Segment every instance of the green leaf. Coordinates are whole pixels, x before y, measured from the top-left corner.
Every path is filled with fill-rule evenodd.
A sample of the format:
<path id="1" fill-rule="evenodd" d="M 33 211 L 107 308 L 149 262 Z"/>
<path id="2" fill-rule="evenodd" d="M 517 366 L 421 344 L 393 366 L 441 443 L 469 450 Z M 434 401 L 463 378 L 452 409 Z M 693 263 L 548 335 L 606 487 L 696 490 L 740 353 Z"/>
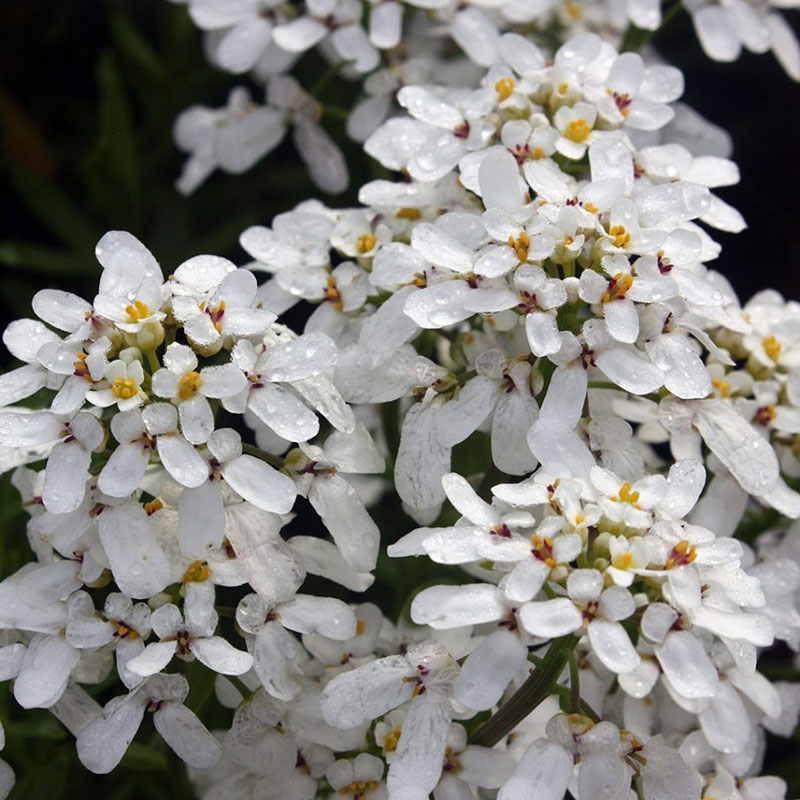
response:
<path id="1" fill-rule="evenodd" d="M 134 126 L 128 98 L 120 77 L 116 61 L 109 50 L 100 57 L 98 64 L 98 80 L 100 87 L 101 99 L 99 115 L 99 136 L 97 145 L 86 163 L 87 179 L 93 190 L 94 199 L 112 225 L 121 225 L 124 219 L 128 228 L 139 228 L 143 210 L 143 198 L 141 180 L 142 171 L 137 152 Z"/>
<path id="2" fill-rule="evenodd" d="M 32 212 L 57 236 L 67 245 L 79 252 L 91 253 L 99 236 L 97 229 L 72 202 L 54 185 L 43 180 L 34 174 L 17 168 L 12 173 L 12 181 L 17 192 Z"/>
<path id="3" fill-rule="evenodd" d="M 111 30 L 116 48 L 128 58 L 135 69 L 143 73 L 142 78 L 149 78 L 155 81 L 161 81 L 166 79 L 165 69 L 159 57 L 151 46 L 142 36 L 137 28 L 124 13 L 115 13 L 111 19 Z"/>
<path id="4" fill-rule="evenodd" d="M 0 243 L 0 263 L 13 268 L 26 269 L 45 273 L 71 275 L 96 269 L 92 258 L 86 257 L 56 249 L 26 242 L 5 241 Z"/>
<path id="5" fill-rule="evenodd" d="M 120 766 L 126 768 L 137 771 L 162 771 L 167 769 L 168 761 L 165 754 L 143 744 L 138 742 L 132 742 L 125 755 L 120 763 Z"/>

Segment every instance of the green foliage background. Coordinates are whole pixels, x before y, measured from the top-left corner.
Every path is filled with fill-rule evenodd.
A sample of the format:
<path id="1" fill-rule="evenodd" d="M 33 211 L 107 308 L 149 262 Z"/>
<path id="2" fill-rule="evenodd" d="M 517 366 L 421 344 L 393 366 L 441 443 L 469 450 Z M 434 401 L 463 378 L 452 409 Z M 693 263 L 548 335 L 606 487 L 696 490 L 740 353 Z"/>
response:
<path id="1" fill-rule="evenodd" d="M 286 143 L 244 176 L 216 175 L 190 198 L 183 198 L 172 188 L 183 158 L 173 147 L 170 134 L 175 115 L 193 103 L 221 106 L 231 86 L 248 82 L 211 69 L 203 59 L 201 38 L 182 6 L 160 0 L 6 0 L 0 8 L 0 129 L 3 141 L 0 156 L 0 315 L 4 323 L 30 313 L 30 298 L 40 288 L 53 286 L 93 298 L 98 271 L 93 246 L 107 229 L 129 230 L 149 246 L 167 275 L 189 256 L 209 252 L 244 261 L 237 235 L 250 224 L 263 223 L 307 197 L 319 196 L 290 144 Z M 724 249 L 721 267 L 744 298 L 766 283 L 800 299 L 796 237 L 800 167 L 796 146 L 800 120 L 800 93 L 769 56 L 746 56 L 733 65 L 714 65 L 701 53 L 685 16 L 656 39 L 668 60 L 686 70 L 688 102 L 733 134 L 743 184 L 722 194 L 748 218 L 752 228 L 738 237 L 721 237 Z M 147 720 L 119 769 L 109 776 L 93 776 L 78 764 L 71 735 L 45 710 L 21 711 L 5 685 L 0 686 L 0 719 L 6 727 L 7 746 L 1 755 L 13 765 L 19 779 L 11 800 L 66 800 L 102 792 L 107 799 L 192 797 L 185 773 Z M 377 582 L 366 598 L 377 602 L 394 618 L 406 607 L 409 590 L 429 582 L 455 579 L 429 562 L 391 562 L 382 556 Z M 338 81 L 325 88 L 326 126 L 342 145 L 351 171 L 351 189 L 339 198 L 323 198 L 335 205 L 355 205 L 358 185 L 381 174 L 345 136 L 339 108 L 348 108 L 357 95 L 357 86 Z M 7 475 L 0 478 L 0 579 L 31 559 L 24 532 L 26 518 Z M 187 702 L 211 728 L 228 726 L 231 714 L 213 701 L 213 676 L 198 663 L 187 666 L 192 691 Z M 766 771 L 782 775 L 790 784 L 789 797 L 800 795 L 800 769 L 795 762 L 797 740 L 772 742 Z M 413 527 L 393 499 L 387 497 L 373 513 L 388 543 Z M 485 440 L 461 447 L 454 458 L 463 474 L 480 471 L 489 459 Z M 305 87 L 313 87 L 328 66 L 312 52 L 300 60 L 296 73 Z M 765 662 L 769 677 L 795 677 L 786 652 L 773 652 Z M 91 691 L 103 703 L 116 693 L 113 685 L 102 684 Z M 299 526 L 313 525 L 313 517 L 300 514 Z M 0 367 L 12 367 L 12 359 L 3 352 Z M 302 326 L 302 314 L 290 320 Z M 329 583 L 323 591 L 338 594 Z"/>

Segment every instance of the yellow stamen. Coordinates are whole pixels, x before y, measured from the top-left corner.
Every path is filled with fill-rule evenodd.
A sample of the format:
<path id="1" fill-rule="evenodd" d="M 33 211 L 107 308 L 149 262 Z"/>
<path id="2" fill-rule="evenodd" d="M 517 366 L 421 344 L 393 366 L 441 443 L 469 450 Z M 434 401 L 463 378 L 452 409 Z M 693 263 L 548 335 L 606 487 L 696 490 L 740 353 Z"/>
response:
<path id="1" fill-rule="evenodd" d="M 731 389 L 730 385 L 727 381 L 720 379 L 712 379 L 712 384 L 715 389 L 720 393 L 721 397 L 725 398 L 729 398 L 731 395 Z"/>
<path id="2" fill-rule="evenodd" d="M 619 489 L 618 497 L 613 499 L 620 502 L 625 502 L 634 505 L 640 500 L 640 492 L 632 490 L 632 483 L 625 481 Z"/>
<path id="3" fill-rule="evenodd" d="M 162 509 L 163 508 L 163 504 L 161 500 L 157 498 L 153 500 L 145 503 L 144 502 L 143 507 L 148 516 L 149 516 Z"/>
<path id="4" fill-rule="evenodd" d="M 633 562 L 633 555 L 630 551 L 619 554 L 612 561 L 612 566 L 621 570 L 626 570 L 630 568 Z"/>
<path id="5" fill-rule="evenodd" d="M 395 751 L 401 734 L 401 727 L 397 727 L 387 734 L 384 741 L 383 750 L 387 753 Z"/>
<path id="6" fill-rule="evenodd" d="M 207 561 L 199 561 L 199 560 L 190 564 L 186 571 L 182 582 L 185 584 L 191 582 L 196 582 L 198 583 L 206 581 L 210 575 L 210 569 Z"/>
<path id="7" fill-rule="evenodd" d="M 115 396 L 121 399 L 128 399 L 136 395 L 138 391 L 138 386 L 133 380 L 124 378 L 115 378 L 112 383 L 112 391 Z"/>
<path id="8" fill-rule="evenodd" d="M 395 217 L 399 219 L 405 219 L 413 221 L 417 220 L 421 217 L 421 213 L 419 209 L 411 207 L 404 207 L 395 212 Z"/>
<path id="9" fill-rule="evenodd" d="M 567 93 L 568 89 L 568 85 L 565 81 L 558 86 L 558 93 L 563 95 Z"/>
<path id="10" fill-rule="evenodd" d="M 568 18 L 574 21 L 578 20 L 583 16 L 583 11 L 580 5 L 576 2 L 568 2 L 564 4 L 564 10 Z"/>
<path id="11" fill-rule="evenodd" d="M 583 142 L 587 139 L 591 132 L 591 127 L 587 121 L 583 118 L 579 118 L 569 122 L 564 133 L 565 137 L 577 143 Z"/>
<path id="12" fill-rule="evenodd" d="M 131 304 L 127 305 L 125 310 L 128 316 L 129 322 L 134 323 L 138 322 L 150 316 L 150 310 L 147 304 L 137 300 Z"/>
<path id="13" fill-rule="evenodd" d="M 633 277 L 629 274 L 617 273 L 609 283 L 607 291 L 603 293 L 602 300 L 605 304 L 618 299 L 624 299 L 626 295 L 633 283 Z"/>
<path id="14" fill-rule="evenodd" d="M 527 261 L 528 257 L 528 249 L 530 245 L 530 237 L 523 231 L 515 240 L 513 236 L 509 236 L 507 243 L 515 252 L 520 261 L 523 262 Z"/>
<path id="15" fill-rule="evenodd" d="M 360 235 L 357 241 L 357 248 L 359 253 L 363 254 L 370 251 L 374 248 L 376 241 L 375 236 L 370 233 Z"/>
<path id="16" fill-rule="evenodd" d="M 782 346 L 778 339 L 773 335 L 771 335 L 764 339 L 762 343 L 766 353 L 773 362 L 777 362 L 782 350 Z"/>
<path id="17" fill-rule="evenodd" d="M 183 401 L 187 400 L 193 396 L 198 390 L 200 386 L 201 378 L 199 372 L 191 371 L 182 376 L 179 382 L 179 398 Z"/>
<path id="18" fill-rule="evenodd" d="M 512 77 L 504 77 L 497 81 L 494 87 L 498 94 L 501 102 L 507 99 L 512 93 L 516 84 Z"/>
<path id="19" fill-rule="evenodd" d="M 598 209 L 597 208 L 594 204 L 590 202 L 587 202 L 582 204 L 583 208 L 591 213 L 598 213 Z"/>
<path id="20" fill-rule="evenodd" d="M 357 622 L 356 631 L 356 635 L 360 636 L 363 634 L 366 628 L 366 621 L 360 618 Z"/>
<path id="21" fill-rule="evenodd" d="M 535 146 L 531 154 L 531 155 L 534 160 L 538 160 L 544 157 L 544 150 L 539 146 Z"/>
<path id="22" fill-rule="evenodd" d="M 631 236 L 622 225 L 615 225 L 609 229 L 609 234 L 614 237 L 614 247 L 622 248 L 629 244 L 631 240 Z"/>
<path id="23" fill-rule="evenodd" d="M 341 295 L 336 284 L 335 278 L 330 275 L 327 279 L 327 287 L 323 290 L 323 295 L 326 301 L 332 302 L 334 307 L 338 311 L 343 311 L 343 304 L 341 300 Z"/>

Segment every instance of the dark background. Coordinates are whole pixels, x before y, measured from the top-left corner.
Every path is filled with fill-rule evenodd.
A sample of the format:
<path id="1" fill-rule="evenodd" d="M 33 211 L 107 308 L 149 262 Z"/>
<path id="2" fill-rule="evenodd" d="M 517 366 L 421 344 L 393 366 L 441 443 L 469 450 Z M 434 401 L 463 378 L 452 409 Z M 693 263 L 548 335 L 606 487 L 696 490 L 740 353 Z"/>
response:
<path id="1" fill-rule="evenodd" d="M 205 66 L 200 34 L 188 19 L 185 7 L 160 0 L 3 0 L 0 13 L 0 329 L 14 318 L 30 315 L 30 298 L 45 285 L 72 290 L 92 300 L 98 275 L 93 246 L 106 229 L 130 230 L 151 249 L 167 275 L 189 256 L 209 252 L 244 261 L 236 239 L 246 225 L 263 223 L 307 197 L 319 196 L 290 144 L 285 144 L 244 176 L 216 174 L 191 197 L 182 199 L 172 187 L 184 158 L 172 145 L 170 132 L 175 115 L 192 103 L 222 106 L 231 86 L 248 82 Z M 742 212 L 751 227 L 737 236 L 713 232 L 724 252 L 714 266 L 727 275 L 743 300 L 768 285 L 790 298 L 800 298 L 800 260 L 798 252 L 800 92 L 771 55 L 743 55 L 734 65 L 712 63 L 701 51 L 685 14 L 654 40 L 666 59 L 686 72 L 686 102 L 731 133 L 743 181 L 718 193 Z M 100 790 L 111 800 L 189 797 L 182 769 L 174 763 L 147 721 L 120 769 L 108 777 L 91 776 L 77 764 L 71 739 L 47 711 L 20 712 L 5 687 L 0 687 L 0 718 L 7 726 L 8 745 L 3 754 L 17 770 L 19 782 L 11 798 L 28 800 L 83 797 Z M 0 483 L 0 577 L 27 560 L 23 522 L 6 477 Z M 382 560 L 378 567 L 383 596 L 369 595 L 395 614 L 405 600 L 389 587 L 422 583 L 429 575 L 408 576 L 409 565 Z M 795 741 L 771 740 L 767 770 L 790 780 L 789 798 L 800 794 Z M 326 199 L 333 205 L 355 205 L 357 188 L 372 175 L 356 144 L 344 145 L 351 172 L 351 188 L 344 196 Z M 314 53 L 303 56 L 297 67 L 304 86 L 311 86 L 327 68 Z M 357 94 L 356 86 L 338 83 L 327 90 L 325 102 L 347 108 Z M 776 652 L 764 663 L 771 677 L 794 677 L 787 652 Z M 389 501 L 373 511 L 378 524 L 399 534 L 398 511 Z M 189 705 L 195 709 L 206 702 L 210 686 L 206 676 L 193 677 Z M 341 120 L 326 118 L 325 124 L 339 142 L 345 141 Z M 0 366 L 10 366 L 13 360 L 2 351 Z M 800 14 L 788 15 L 797 31 Z"/>

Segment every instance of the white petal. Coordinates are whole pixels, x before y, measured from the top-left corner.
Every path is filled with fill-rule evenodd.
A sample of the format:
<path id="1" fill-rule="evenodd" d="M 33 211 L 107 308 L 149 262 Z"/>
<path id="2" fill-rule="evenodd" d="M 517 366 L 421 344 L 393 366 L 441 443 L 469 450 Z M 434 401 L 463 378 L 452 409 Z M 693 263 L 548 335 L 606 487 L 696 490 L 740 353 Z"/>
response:
<path id="1" fill-rule="evenodd" d="M 573 773 L 573 759 L 571 754 L 561 746 L 543 739 L 537 739 L 524 753 L 512 776 L 499 791 L 497 800 L 562 800 L 565 794 Z"/>
<path id="2" fill-rule="evenodd" d="M 257 458 L 247 455 L 243 455 L 222 466 L 221 472 L 227 483 L 246 500 L 262 510 L 281 514 L 289 512 L 294 504 L 296 490 L 293 480 Z"/>
<path id="3" fill-rule="evenodd" d="M 76 440 L 68 442 L 61 442 L 54 447 L 48 458 L 42 495 L 43 502 L 49 512 L 55 514 L 66 514 L 78 508 L 83 501 L 86 491 L 86 481 L 91 460 L 91 454 Z"/>
<path id="4" fill-rule="evenodd" d="M 308 495 L 309 500 L 333 538 L 343 557 L 350 566 L 359 572 L 369 572 L 375 568 L 380 542 L 380 532 L 352 486 L 341 475 L 320 475 L 314 479 Z"/>
<path id="5" fill-rule="evenodd" d="M 776 485 L 779 475 L 779 467 L 774 450 L 728 402 L 711 400 L 700 403 L 695 420 L 695 426 L 710 449 L 730 471 L 745 491 L 757 495 L 767 494 Z"/>
<path id="6" fill-rule="evenodd" d="M 224 537 L 226 520 L 222 494 L 218 483 L 207 480 L 195 488 L 185 488 L 179 498 L 179 545 L 182 554 L 191 557 L 201 556 L 209 547 L 215 548 L 220 546 Z"/>
<path id="7" fill-rule="evenodd" d="M 479 711 L 489 709 L 498 703 L 510 682 L 521 671 L 527 660 L 527 649 L 516 634 L 503 630 L 498 630 L 491 634 L 472 651 L 464 663 L 454 685 L 454 697 L 469 708 Z"/>
<path id="8" fill-rule="evenodd" d="M 198 394 L 193 397 L 180 403 L 178 408 L 182 434 L 188 442 L 195 445 L 199 445 L 206 442 L 214 428 L 214 416 L 207 399 L 202 394 Z"/>
<path id="9" fill-rule="evenodd" d="M 414 681 L 402 680 L 416 674 L 403 656 L 394 655 L 371 662 L 337 676 L 326 685 L 322 694 L 322 715 L 328 724 L 345 730 L 357 727 L 364 723 L 380 716 L 410 699 L 415 685 Z"/>
<path id="10" fill-rule="evenodd" d="M 146 695 L 130 695 L 116 698 L 106 705 L 102 717 L 90 723 L 77 736 L 77 753 L 82 764 L 91 771 L 97 774 L 106 774 L 112 771 L 121 761 L 140 725 L 144 714 L 146 703 Z"/>
<path id="11" fill-rule="evenodd" d="M 175 480 L 184 487 L 195 488 L 208 479 L 208 465 L 191 444 L 178 434 L 165 434 L 159 436 L 157 440 L 157 451 L 164 467 Z"/>
<path id="12" fill-rule="evenodd" d="M 138 655 L 130 659 L 127 663 L 127 669 L 135 675 L 148 676 L 156 674 L 169 664 L 178 646 L 175 641 L 164 641 L 162 642 L 152 642 Z"/>
<path id="13" fill-rule="evenodd" d="M 278 609 L 281 623 L 289 629 L 302 634 L 316 633 L 331 639 L 341 641 L 349 639 L 356 635 L 356 627 L 357 621 L 354 613 L 343 601 L 332 598 L 298 594 L 292 600 L 279 604 Z"/>
<path id="14" fill-rule="evenodd" d="M 48 707 L 57 701 L 65 689 L 70 673 L 79 660 L 79 651 L 71 646 L 65 639 L 57 635 L 53 636 L 40 635 L 34 638 L 29 645 L 22 663 L 19 674 L 14 683 L 14 697 L 23 708 Z"/>
<path id="15" fill-rule="evenodd" d="M 495 621 L 500 619 L 506 614 L 506 607 L 496 587 L 490 584 L 469 584 L 458 586 L 439 585 L 424 589 L 414 597 L 411 607 L 411 617 L 414 622 L 421 625 L 426 624 L 435 629 L 446 629 Z"/>
<path id="16" fill-rule="evenodd" d="M 632 670 L 640 663 L 640 658 L 623 627 L 619 623 L 596 619 L 589 624 L 588 632 L 593 651 L 604 665 L 614 673 L 624 673 Z"/>
<path id="17" fill-rule="evenodd" d="M 194 640 L 191 645 L 191 649 L 199 661 L 212 670 L 218 673 L 228 675 L 241 675 L 248 671 L 253 665 L 253 659 L 251 655 L 235 648 L 226 640 L 217 636 L 206 638 L 199 638 Z"/>
<path id="18" fill-rule="evenodd" d="M 676 631 L 667 635 L 662 645 L 656 649 L 656 655 L 665 675 L 678 693 L 688 699 L 712 698 L 720 685 L 717 673 L 698 639 L 687 631 Z"/>
<path id="19" fill-rule="evenodd" d="M 137 502 L 130 502 L 121 507 L 104 509 L 98 518 L 98 529 L 101 542 L 108 558 L 117 584 L 122 592 L 134 598 L 150 598 L 166 587 L 171 577 L 169 562 L 160 545 L 143 508 Z"/>
<path id="20" fill-rule="evenodd" d="M 191 767 L 199 769 L 207 769 L 214 766 L 222 757 L 222 748 L 218 741 L 213 737 L 193 712 L 180 703 L 167 701 L 163 703 L 155 713 L 153 719 L 154 725 L 165 741 L 177 754 L 185 762 Z"/>
<path id="21" fill-rule="evenodd" d="M 583 619 L 581 614 L 569 598 L 558 598 L 546 601 L 526 603 L 520 610 L 519 614 L 521 623 L 526 630 L 533 635 L 553 638 L 573 632 L 582 626 Z"/>
<path id="22" fill-rule="evenodd" d="M 141 443 L 134 442 L 120 444 L 114 451 L 98 476 L 98 489 L 112 497 L 126 497 L 137 489 L 144 475 L 149 459 L 150 451 Z"/>
<path id="23" fill-rule="evenodd" d="M 391 794 L 399 796 L 424 798 L 434 789 L 441 775 L 447 734 L 450 727 L 452 714 L 449 702 L 437 702 L 423 695 L 413 702 L 403 722 L 401 735 L 387 777 L 387 785 Z"/>
<path id="24" fill-rule="evenodd" d="M 279 384 L 265 383 L 250 390 L 248 406 L 259 419 L 281 437 L 289 441 L 305 442 L 314 437 L 319 431 L 319 419 L 300 399 Z"/>
<path id="25" fill-rule="evenodd" d="M 457 511 L 477 526 L 484 527 L 488 530 L 499 524 L 501 520 L 496 510 L 478 496 L 466 479 L 456 473 L 449 473 L 442 478 L 442 484 L 448 498 Z"/>

